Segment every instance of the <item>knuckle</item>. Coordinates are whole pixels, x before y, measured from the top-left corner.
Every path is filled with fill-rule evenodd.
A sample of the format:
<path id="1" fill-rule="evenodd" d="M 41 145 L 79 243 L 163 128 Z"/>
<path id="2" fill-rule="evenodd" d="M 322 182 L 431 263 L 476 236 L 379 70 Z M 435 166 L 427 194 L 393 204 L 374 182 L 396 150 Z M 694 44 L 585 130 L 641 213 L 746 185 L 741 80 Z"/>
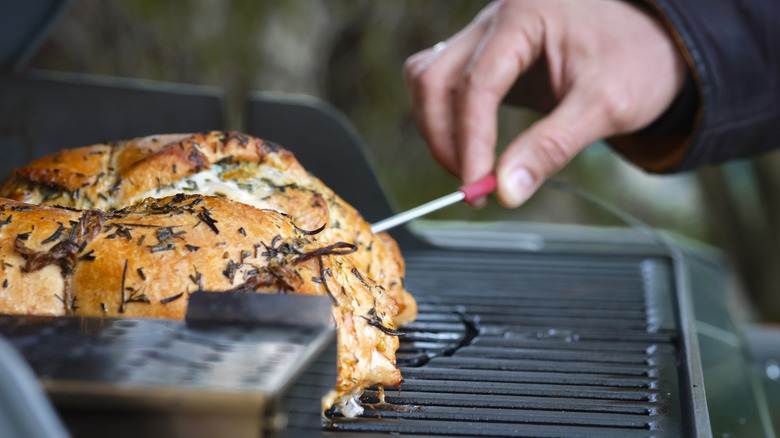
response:
<path id="1" fill-rule="evenodd" d="M 412 60 L 407 60 L 404 66 L 404 76 L 407 84 L 411 85 L 415 85 L 417 81 L 417 77 L 419 76 L 418 68 L 419 62 Z"/>
<path id="2" fill-rule="evenodd" d="M 422 52 L 408 58 L 404 66 L 404 73 L 407 83 L 413 86 L 420 87 L 429 87 L 434 84 L 437 76 L 434 54 Z"/>
<path id="3" fill-rule="evenodd" d="M 636 117 L 636 111 L 635 106 L 631 104 L 632 101 L 631 94 L 626 87 L 613 86 L 603 88 L 595 101 L 600 102 L 602 111 L 608 127 L 617 132 L 622 131 L 633 124 Z"/>
<path id="4" fill-rule="evenodd" d="M 563 129 L 556 129 L 555 131 L 549 132 L 539 136 L 536 140 L 536 145 L 540 158 L 543 162 L 544 167 L 551 172 L 560 169 L 567 164 L 576 150 L 576 146 L 572 135 L 567 131 Z"/>
<path id="5" fill-rule="evenodd" d="M 428 63 L 426 64 L 420 64 L 414 73 L 414 80 L 417 85 L 427 89 L 434 88 L 442 82 L 442 78 L 436 68 L 432 68 L 432 64 Z"/>
<path id="6" fill-rule="evenodd" d="M 481 82 L 474 68 L 473 67 L 465 70 L 461 76 L 459 82 L 459 88 L 462 93 L 479 88 L 481 86 Z"/>
<path id="7" fill-rule="evenodd" d="M 405 74 L 406 72 L 407 77 L 411 77 L 415 76 L 416 72 L 425 56 L 425 51 L 414 54 L 408 57 L 405 61 L 403 67 Z"/>
<path id="8" fill-rule="evenodd" d="M 450 87 L 448 91 L 455 102 L 462 107 L 467 107 L 474 104 L 474 100 L 481 100 L 484 98 L 490 98 L 494 97 L 490 89 L 473 69 L 469 69 L 462 74 L 457 83 Z"/>

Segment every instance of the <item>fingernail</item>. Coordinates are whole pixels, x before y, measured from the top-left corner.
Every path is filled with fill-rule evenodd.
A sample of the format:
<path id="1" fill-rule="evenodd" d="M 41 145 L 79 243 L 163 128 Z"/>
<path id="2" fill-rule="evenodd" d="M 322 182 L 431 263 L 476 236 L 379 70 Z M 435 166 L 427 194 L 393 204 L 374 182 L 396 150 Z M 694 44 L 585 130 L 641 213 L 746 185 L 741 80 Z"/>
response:
<path id="1" fill-rule="evenodd" d="M 484 207 L 487 204 L 488 200 L 486 196 L 482 196 L 471 201 L 468 205 L 473 208 L 476 209 L 480 209 Z"/>
<path id="2" fill-rule="evenodd" d="M 503 180 L 499 179 L 499 183 L 503 182 L 502 187 L 503 197 L 504 203 L 510 206 L 518 206 L 527 200 L 533 192 L 534 188 L 534 181 L 532 176 L 528 170 L 524 168 L 517 168 L 509 173 L 508 177 Z"/>

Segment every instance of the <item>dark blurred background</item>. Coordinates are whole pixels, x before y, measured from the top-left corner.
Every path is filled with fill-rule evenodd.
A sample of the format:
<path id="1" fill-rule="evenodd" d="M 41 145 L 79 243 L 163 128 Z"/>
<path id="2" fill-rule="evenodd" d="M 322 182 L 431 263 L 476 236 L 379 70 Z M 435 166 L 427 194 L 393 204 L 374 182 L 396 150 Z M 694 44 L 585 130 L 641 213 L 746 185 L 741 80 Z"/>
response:
<path id="1" fill-rule="evenodd" d="M 248 0 L 195 0 L 168 2 L 153 0 L 73 0 L 52 27 L 49 36 L 15 74 L 38 69 L 211 86 L 224 92 L 227 129 L 243 129 L 246 95 L 256 91 L 304 94 L 320 98 L 339 108 L 356 127 L 364 141 L 370 161 L 396 210 L 407 209 L 452 191 L 459 184 L 432 160 L 412 121 L 401 67 L 406 57 L 446 38 L 464 26 L 488 2 L 472 0 L 380 1 L 356 0 L 292 0 L 286 1 Z M 651 176 L 624 162 L 604 144 L 594 144 L 554 177 L 625 211 L 656 228 L 667 230 L 722 248 L 737 275 L 734 285 L 747 300 L 734 304 L 749 316 L 780 322 L 780 269 L 780 236 L 777 231 L 780 220 L 780 180 L 776 175 L 778 154 L 689 173 L 666 176 Z M 494 202 L 478 212 L 462 205 L 436 214 L 434 218 L 487 221 L 508 220 L 607 226 L 626 225 L 599 207 L 564 192 L 544 188 L 523 207 L 506 211 Z M 529 111 L 507 108 L 501 110 L 499 148 L 539 116 Z"/>

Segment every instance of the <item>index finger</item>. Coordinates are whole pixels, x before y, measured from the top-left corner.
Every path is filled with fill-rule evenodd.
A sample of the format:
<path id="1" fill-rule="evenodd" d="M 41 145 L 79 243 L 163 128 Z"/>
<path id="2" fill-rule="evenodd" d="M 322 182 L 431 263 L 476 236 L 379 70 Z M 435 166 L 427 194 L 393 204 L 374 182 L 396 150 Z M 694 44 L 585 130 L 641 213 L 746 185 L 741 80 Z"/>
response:
<path id="1" fill-rule="evenodd" d="M 497 13 L 491 26 L 485 34 L 463 74 L 460 85 L 457 89 L 455 123 L 456 131 L 455 140 L 461 160 L 462 178 L 465 183 L 470 183 L 488 174 L 492 169 L 495 159 L 494 154 L 496 139 L 498 106 L 521 74 L 529 68 L 540 55 L 542 47 L 543 27 L 531 17 L 520 16 L 516 21 L 509 22 L 505 13 Z"/>

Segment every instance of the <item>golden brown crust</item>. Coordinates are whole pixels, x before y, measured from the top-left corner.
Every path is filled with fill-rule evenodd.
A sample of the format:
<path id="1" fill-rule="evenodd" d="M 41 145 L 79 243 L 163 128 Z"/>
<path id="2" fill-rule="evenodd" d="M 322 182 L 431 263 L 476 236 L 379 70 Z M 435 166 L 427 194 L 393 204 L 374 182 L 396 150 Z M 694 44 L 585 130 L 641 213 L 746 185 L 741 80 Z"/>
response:
<path id="1" fill-rule="evenodd" d="M 61 273 L 62 268 L 56 264 L 50 264 L 35 270 L 28 269 L 25 256 L 16 249 L 20 244 L 33 251 L 41 251 L 54 246 L 53 241 L 47 241 L 62 227 L 69 226 L 71 221 L 78 221 L 78 213 L 62 209 L 47 209 L 43 213 L 40 208 L 9 200 L 0 204 L 0 260 L 0 309 L 7 313 L 38 315 L 65 315 L 64 303 L 66 284 Z"/>
<path id="2" fill-rule="evenodd" d="M 71 149 L 43 158 L 16 170 L 0 189 L 0 195 L 35 204 L 68 206 L 81 209 L 96 208 L 107 210 L 127 207 L 149 196 L 156 197 L 182 192 L 220 195 L 261 208 L 275 209 L 290 215 L 295 225 L 304 230 L 316 230 L 324 225 L 323 237 L 330 241 L 345 241 L 358 245 L 359 249 L 350 259 L 370 277 L 374 278 L 397 303 L 401 311 L 394 321 L 398 324 L 413 320 L 416 315 L 416 303 L 403 286 L 404 266 L 397 245 L 386 233 L 374 235 L 359 213 L 303 168 L 289 151 L 271 143 L 240 133 L 215 131 L 205 133 L 150 136 L 129 141 Z M 226 194 L 193 183 L 191 187 L 180 187 L 175 184 L 197 177 L 210 170 L 214 172 L 213 178 L 237 186 L 238 190 Z"/>
<path id="3" fill-rule="evenodd" d="M 393 385 L 400 383 L 400 372 L 394 367 L 398 338 L 386 332 L 393 330 L 398 307 L 379 285 L 365 275 L 350 259 L 354 246 L 341 242 L 324 241 L 319 234 L 302 233 L 287 215 L 220 198 L 181 194 L 159 199 L 150 199 L 113 213 L 94 210 L 78 211 L 57 207 L 38 206 L 0 198 L 0 286 L 0 310 L 4 313 L 183 319 L 190 293 L 199 290 L 221 291 L 234 290 L 330 295 L 334 302 L 332 317 L 337 322 L 339 371 L 334 402 L 343 402 L 372 384 Z"/>

